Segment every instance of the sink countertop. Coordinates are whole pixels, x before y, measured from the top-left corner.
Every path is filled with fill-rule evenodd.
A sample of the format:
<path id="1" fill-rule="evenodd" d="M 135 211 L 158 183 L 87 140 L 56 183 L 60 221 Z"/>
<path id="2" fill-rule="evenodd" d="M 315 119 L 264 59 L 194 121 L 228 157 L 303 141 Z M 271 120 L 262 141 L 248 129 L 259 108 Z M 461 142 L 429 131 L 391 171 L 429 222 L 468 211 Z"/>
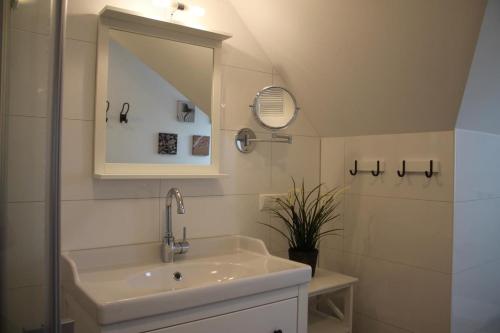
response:
<path id="1" fill-rule="evenodd" d="M 176 260 L 174 264 L 164 264 L 160 258 L 160 243 L 154 243 L 65 252 L 62 256 L 63 286 L 100 324 L 108 324 L 186 309 L 226 300 L 306 283 L 311 279 L 311 267 L 270 255 L 261 240 L 240 236 L 224 236 L 190 240 L 191 246 L 190 252 Z M 181 281 L 176 281 L 173 276 L 176 271 L 182 274 Z"/>

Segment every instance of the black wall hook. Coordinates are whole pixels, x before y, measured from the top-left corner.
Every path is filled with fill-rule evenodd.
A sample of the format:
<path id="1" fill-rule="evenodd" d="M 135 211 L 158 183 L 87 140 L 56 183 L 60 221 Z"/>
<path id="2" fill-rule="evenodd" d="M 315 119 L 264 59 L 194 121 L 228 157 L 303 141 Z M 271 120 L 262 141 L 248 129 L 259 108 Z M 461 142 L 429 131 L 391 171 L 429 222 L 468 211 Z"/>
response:
<path id="1" fill-rule="evenodd" d="M 430 169 L 429 171 L 425 171 L 425 174 L 427 178 L 431 178 L 432 177 L 434 172 L 433 169 L 433 160 L 430 160 Z"/>
<path id="2" fill-rule="evenodd" d="M 354 172 L 353 170 L 349 170 L 349 173 L 353 176 L 355 176 L 358 172 L 358 162 L 356 159 L 354 162 Z"/>
<path id="3" fill-rule="evenodd" d="M 406 162 L 404 159 L 402 162 L 402 171 L 398 170 L 397 173 L 399 177 L 404 177 L 406 173 Z"/>
<path id="4" fill-rule="evenodd" d="M 372 175 L 376 177 L 380 175 L 380 161 L 377 160 L 377 170 L 375 171 L 371 170 L 373 171 L 371 171 Z"/>
<path id="5" fill-rule="evenodd" d="M 110 107 L 110 103 L 107 99 L 106 102 L 106 122 L 108 122 L 108 112 Z"/>
<path id="6" fill-rule="evenodd" d="M 129 103 L 128 102 L 124 102 L 126 103 L 123 103 L 121 112 L 120 113 L 120 123 L 124 122 L 127 123 L 128 123 L 128 119 L 127 115 L 129 111 L 130 107 Z"/>

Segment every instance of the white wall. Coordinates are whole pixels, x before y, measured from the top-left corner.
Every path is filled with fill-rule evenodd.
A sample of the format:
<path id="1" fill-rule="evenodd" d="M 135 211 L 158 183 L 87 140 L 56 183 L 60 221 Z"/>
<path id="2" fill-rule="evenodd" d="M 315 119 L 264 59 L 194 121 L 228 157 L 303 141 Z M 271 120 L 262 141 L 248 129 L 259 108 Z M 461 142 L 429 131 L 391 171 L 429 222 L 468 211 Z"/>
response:
<path id="1" fill-rule="evenodd" d="M 453 258 L 452 321 L 453 333 L 500 332 L 500 178 L 498 173 L 500 169 L 500 135 L 466 130 L 456 130 L 456 162 L 454 221 L 454 239 Z"/>
<path id="2" fill-rule="evenodd" d="M 170 187 L 178 186 L 185 196 L 186 214 L 182 216 L 174 215 L 175 234 L 180 235 L 182 226 L 187 226 L 189 238 L 224 234 L 239 233 L 257 236 L 268 241 L 270 232 L 255 222 L 267 220 L 267 216 L 258 211 L 258 194 L 282 192 L 288 190 L 290 174 L 300 180 L 304 175 L 309 182 L 319 182 L 320 140 L 302 112 L 298 120 L 287 132 L 294 134 L 294 143 L 290 145 L 261 143 L 252 154 L 240 154 L 234 147 L 234 136 L 241 127 L 252 127 L 260 137 L 269 137 L 270 133 L 258 126 L 248 108 L 256 92 L 263 87 L 273 83 L 282 84 L 281 79 L 232 7 L 224 0 L 201 0 L 195 2 L 206 9 L 206 14 L 199 23 L 210 29 L 232 33 L 234 37 L 223 43 L 222 54 L 221 139 L 222 171 L 230 176 L 215 180 L 98 180 L 92 178 L 94 112 L 95 66 L 97 13 L 107 4 L 155 15 L 167 15 L 150 6 L 150 2 L 117 0 L 110 1 L 98 0 L 86 1 L 68 0 L 68 22 L 66 39 L 62 168 L 62 250 L 88 248 L 133 243 L 159 241 L 164 221 L 164 196 Z M 273 252 L 284 255 L 286 249 L 281 246 L 271 246 Z"/>
<path id="3" fill-rule="evenodd" d="M 453 219 L 454 146 L 453 131 L 410 134 L 363 136 L 336 138 L 322 138 L 321 149 L 321 179 L 329 186 L 348 186 L 343 205 L 343 220 L 344 232 L 342 238 L 332 238 L 323 242 L 320 254 L 320 264 L 324 267 L 343 271 L 360 279 L 355 291 L 355 310 L 354 329 L 356 333 L 392 332 L 399 333 L 407 332 L 440 333 L 449 332 Z M 432 159 L 440 161 L 442 172 L 429 180 L 422 174 L 410 174 L 400 179 L 396 173 L 403 160 L 423 160 Z M 374 177 L 369 173 L 360 173 L 353 177 L 347 171 L 352 168 L 354 159 L 363 160 L 384 159 L 387 171 L 379 177 Z"/>
<path id="4" fill-rule="evenodd" d="M 459 114 L 456 126 L 458 128 L 500 134 L 500 40 L 499 36 L 500 30 L 500 0 L 489 0 L 487 6 L 480 33 L 472 65 L 470 71 Z"/>
<path id="5" fill-rule="evenodd" d="M 211 124 L 207 114 L 196 107 L 194 123 L 178 122 L 177 117 L 177 101 L 189 101 L 175 87 L 124 47 L 114 41 L 110 41 L 109 46 L 108 81 L 108 99 L 110 103 L 110 107 L 106 129 L 106 161 L 113 163 L 165 163 L 188 164 L 210 164 L 211 160 L 210 156 L 196 156 L 192 154 L 192 135 L 211 136 Z M 158 136 L 159 132 L 177 134 L 177 155 L 158 154 Z M 128 123 L 119 123 L 120 112 L 124 101 L 130 104 L 128 115 Z"/>
<path id="6" fill-rule="evenodd" d="M 487 7 L 461 107 L 456 130 L 456 162 L 454 221 L 453 276 L 452 303 L 452 333 L 500 332 L 500 244 L 500 156 L 500 38 L 500 0 L 489 0 Z"/>

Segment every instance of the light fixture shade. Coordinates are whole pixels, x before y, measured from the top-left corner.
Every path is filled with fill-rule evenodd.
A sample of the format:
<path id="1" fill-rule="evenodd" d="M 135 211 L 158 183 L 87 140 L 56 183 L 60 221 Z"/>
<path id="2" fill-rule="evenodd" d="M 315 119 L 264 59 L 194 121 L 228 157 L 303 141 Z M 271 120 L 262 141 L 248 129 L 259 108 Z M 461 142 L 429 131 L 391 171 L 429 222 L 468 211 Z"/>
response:
<path id="1" fill-rule="evenodd" d="M 173 6 L 173 2 L 177 2 L 176 1 L 168 0 L 152 0 L 153 7 L 154 6 L 164 8 L 168 8 Z"/>
<path id="2" fill-rule="evenodd" d="M 190 13 L 195 16 L 201 17 L 205 15 L 205 9 L 199 6 L 197 6 L 191 5 L 193 6 L 188 6 L 187 8 Z"/>

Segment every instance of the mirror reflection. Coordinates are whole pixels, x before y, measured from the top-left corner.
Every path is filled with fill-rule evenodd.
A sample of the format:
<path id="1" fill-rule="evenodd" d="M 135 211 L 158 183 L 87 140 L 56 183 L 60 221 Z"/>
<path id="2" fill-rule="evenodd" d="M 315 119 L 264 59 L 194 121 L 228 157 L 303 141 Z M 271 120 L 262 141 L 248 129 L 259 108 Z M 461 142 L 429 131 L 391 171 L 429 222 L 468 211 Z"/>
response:
<path id="1" fill-rule="evenodd" d="M 211 135 L 212 131 L 211 118 L 213 59 L 213 49 L 159 38 L 112 29 L 109 33 L 109 44 L 107 102 L 106 147 L 106 163 L 137 163 L 154 164 L 161 163 L 210 165 Z"/>
<path id="2" fill-rule="evenodd" d="M 296 117 L 299 110 L 296 104 L 295 98 L 293 96 L 289 91 L 284 88 L 275 86 L 271 86 L 263 89 L 256 95 L 252 109 L 257 120 L 263 127 L 270 129 L 283 129 L 292 123 Z"/>

